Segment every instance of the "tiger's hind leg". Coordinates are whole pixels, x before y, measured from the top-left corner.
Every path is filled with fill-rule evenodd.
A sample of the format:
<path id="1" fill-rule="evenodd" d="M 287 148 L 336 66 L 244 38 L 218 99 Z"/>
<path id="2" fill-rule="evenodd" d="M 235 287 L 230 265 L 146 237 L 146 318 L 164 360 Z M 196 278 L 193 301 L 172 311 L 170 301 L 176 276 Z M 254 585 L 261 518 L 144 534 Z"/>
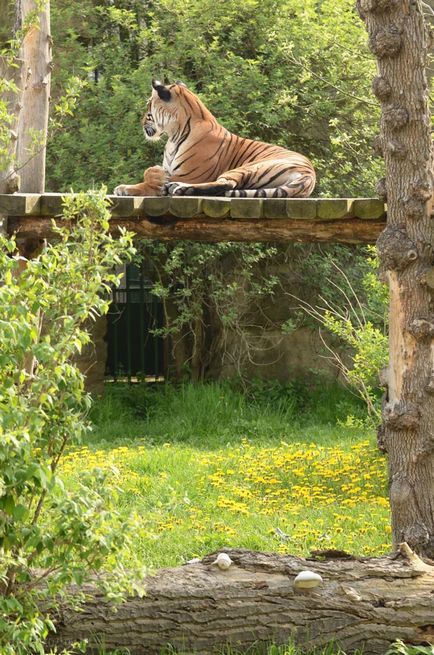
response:
<path id="1" fill-rule="evenodd" d="M 308 197 L 312 192 L 315 186 L 316 176 L 313 168 L 307 160 L 303 158 L 305 160 L 298 163 L 284 159 L 274 160 L 266 160 L 243 167 L 243 175 L 234 188 L 225 194 L 230 197 L 254 197 L 273 198 Z M 238 173 L 238 171 L 230 171 L 224 175 L 230 179 L 232 173 Z"/>
<path id="2" fill-rule="evenodd" d="M 273 188 L 237 190 L 237 189 L 228 191 L 225 195 L 229 197 L 266 198 L 306 198 L 310 196 L 315 186 L 315 176 L 308 174 L 300 175 L 290 183 Z"/>
<path id="3" fill-rule="evenodd" d="M 299 164 L 295 164 L 285 159 L 267 160 L 255 162 L 225 172 L 214 181 L 190 184 L 174 180 L 166 185 L 166 191 L 168 195 L 205 196 L 261 197 L 287 198 L 292 197 L 308 197 L 313 191 L 315 184 L 315 172 L 306 159 Z"/>
<path id="4" fill-rule="evenodd" d="M 227 180 L 222 181 L 216 180 L 215 182 L 191 184 L 180 182 L 170 182 L 165 185 L 165 189 L 166 195 L 175 196 L 224 196 L 226 193 L 234 188 L 234 184 L 226 181 Z"/>

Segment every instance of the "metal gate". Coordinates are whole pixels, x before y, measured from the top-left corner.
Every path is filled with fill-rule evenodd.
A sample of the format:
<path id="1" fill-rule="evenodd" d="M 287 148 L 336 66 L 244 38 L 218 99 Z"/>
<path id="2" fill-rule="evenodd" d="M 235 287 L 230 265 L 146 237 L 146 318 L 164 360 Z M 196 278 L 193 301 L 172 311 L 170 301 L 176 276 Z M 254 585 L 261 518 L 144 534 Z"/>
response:
<path id="1" fill-rule="evenodd" d="M 164 327 L 164 318 L 162 302 L 150 292 L 151 284 L 144 276 L 140 267 L 133 265 L 129 265 L 125 267 L 123 278 L 118 288 L 114 289 L 110 309 L 108 315 L 107 338 L 107 353 L 106 376 L 114 380 L 120 379 L 135 380 L 157 380 L 163 378 L 165 373 L 165 345 L 163 337 L 152 334 L 153 329 Z"/>

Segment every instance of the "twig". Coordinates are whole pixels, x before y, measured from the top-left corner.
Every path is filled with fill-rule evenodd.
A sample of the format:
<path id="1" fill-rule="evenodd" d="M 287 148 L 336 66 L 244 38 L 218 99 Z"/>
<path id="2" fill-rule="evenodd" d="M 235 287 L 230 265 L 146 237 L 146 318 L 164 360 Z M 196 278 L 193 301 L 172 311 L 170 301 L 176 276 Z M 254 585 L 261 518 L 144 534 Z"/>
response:
<path id="1" fill-rule="evenodd" d="M 339 93 L 348 97 L 350 97 L 364 104 L 374 107 L 378 108 L 378 104 L 350 93 L 351 92 L 344 91 L 326 79 L 316 73 L 305 64 L 301 61 L 298 60 L 291 55 L 287 54 L 287 56 L 292 62 L 308 71 L 311 75 L 320 80 L 326 84 L 330 87 L 334 89 Z"/>

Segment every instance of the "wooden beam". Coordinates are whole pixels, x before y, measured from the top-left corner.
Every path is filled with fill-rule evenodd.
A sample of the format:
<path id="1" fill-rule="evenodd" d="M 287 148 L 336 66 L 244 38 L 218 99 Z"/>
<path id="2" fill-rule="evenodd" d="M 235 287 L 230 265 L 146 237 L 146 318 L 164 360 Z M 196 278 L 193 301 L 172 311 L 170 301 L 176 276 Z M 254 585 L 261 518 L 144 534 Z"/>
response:
<path id="1" fill-rule="evenodd" d="M 330 199 L 269 199 L 202 197 L 121 197 L 112 195 L 107 197 L 111 204 L 112 215 L 117 217 L 142 216 L 159 216 L 169 214 L 185 218 L 203 214 L 211 217 L 254 218 L 279 218 L 336 220 L 343 218 L 358 218 L 367 220 L 385 218 L 386 208 L 381 200 L 373 198 L 348 199 L 344 198 Z M 13 194 L 0 194 L 0 212 L 12 216 L 56 216 L 62 214 L 63 198 L 72 194 L 48 193 L 38 194 L 17 193 Z"/>
<path id="2" fill-rule="evenodd" d="M 110 222 L 110 230 L 112 234 L 117 234 L 121 226 L 145 239 L 172 240 L 192 240 L 205 242 L 234 241 L 256 242 L 265 241 L 330 242 L 352 244 L 364 244 L 375 243 L 385 226 L 382 220 L 365 221 L 356 219 L 324 221 L 277 219 L 223 220 L 202 215 L 191 218 L 177 218 L 170 214 L 158 217 L 148 217 L 112 218 Z M 8 224 L 9 232 L 21 237 L 49 238 L 54 235 L 50 217 L 10 217 Z"/>
<path id="3" fill-rule="evenodd" d="M 39 215 L 40 211 L 40 202 L 41 194 L 0 194 L 0 213 L 4 215 Z"/>
<path id="4" fill-rule="evenodd" d="M 169 240 L 193 240 L 210 242 L 225 241 L 283 241 L 356 243 L 374 243 L 385 226 L 386 210 L 384 203 L 377 199 L 263 199 L 172 197 L 126 197 L 108 196 L 111 206 L 111 233 L 116 234 L 119 227 L 127 228 L 143 238 Z M 17 233 L 22 237 L 50 238 L 53 234 L 51 226 L 51 218 L 61 218 L 64 194 L 38 194 L 0 195 L 0 213 L 9 216 L 9 231 Z"/>

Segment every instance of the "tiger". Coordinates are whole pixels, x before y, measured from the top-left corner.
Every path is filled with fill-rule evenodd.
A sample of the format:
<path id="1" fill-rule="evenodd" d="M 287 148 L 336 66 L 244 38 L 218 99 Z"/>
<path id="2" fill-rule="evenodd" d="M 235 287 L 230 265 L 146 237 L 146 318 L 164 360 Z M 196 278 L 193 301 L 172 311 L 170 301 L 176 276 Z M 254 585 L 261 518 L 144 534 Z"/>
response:
<path id="1" fill-rule="evenodd" d="M 221 125 L 200 99 L 181 81 L 167 86 L 155 78 L 152 82 L 152 92 L 142 124 L 146 140 L 157 141 L 164 133 L 168 136 L 162 166 L 153 166 L 145 170 L 143 182 L 132 185 L 123 184 L 116 187 L 113 193 L 120 196 L 216 196 L 262 198 L 307 198 L 315 188 L 316 176 L 312 163 L 303 155 L 275 145 L 235 135 Z"/>

